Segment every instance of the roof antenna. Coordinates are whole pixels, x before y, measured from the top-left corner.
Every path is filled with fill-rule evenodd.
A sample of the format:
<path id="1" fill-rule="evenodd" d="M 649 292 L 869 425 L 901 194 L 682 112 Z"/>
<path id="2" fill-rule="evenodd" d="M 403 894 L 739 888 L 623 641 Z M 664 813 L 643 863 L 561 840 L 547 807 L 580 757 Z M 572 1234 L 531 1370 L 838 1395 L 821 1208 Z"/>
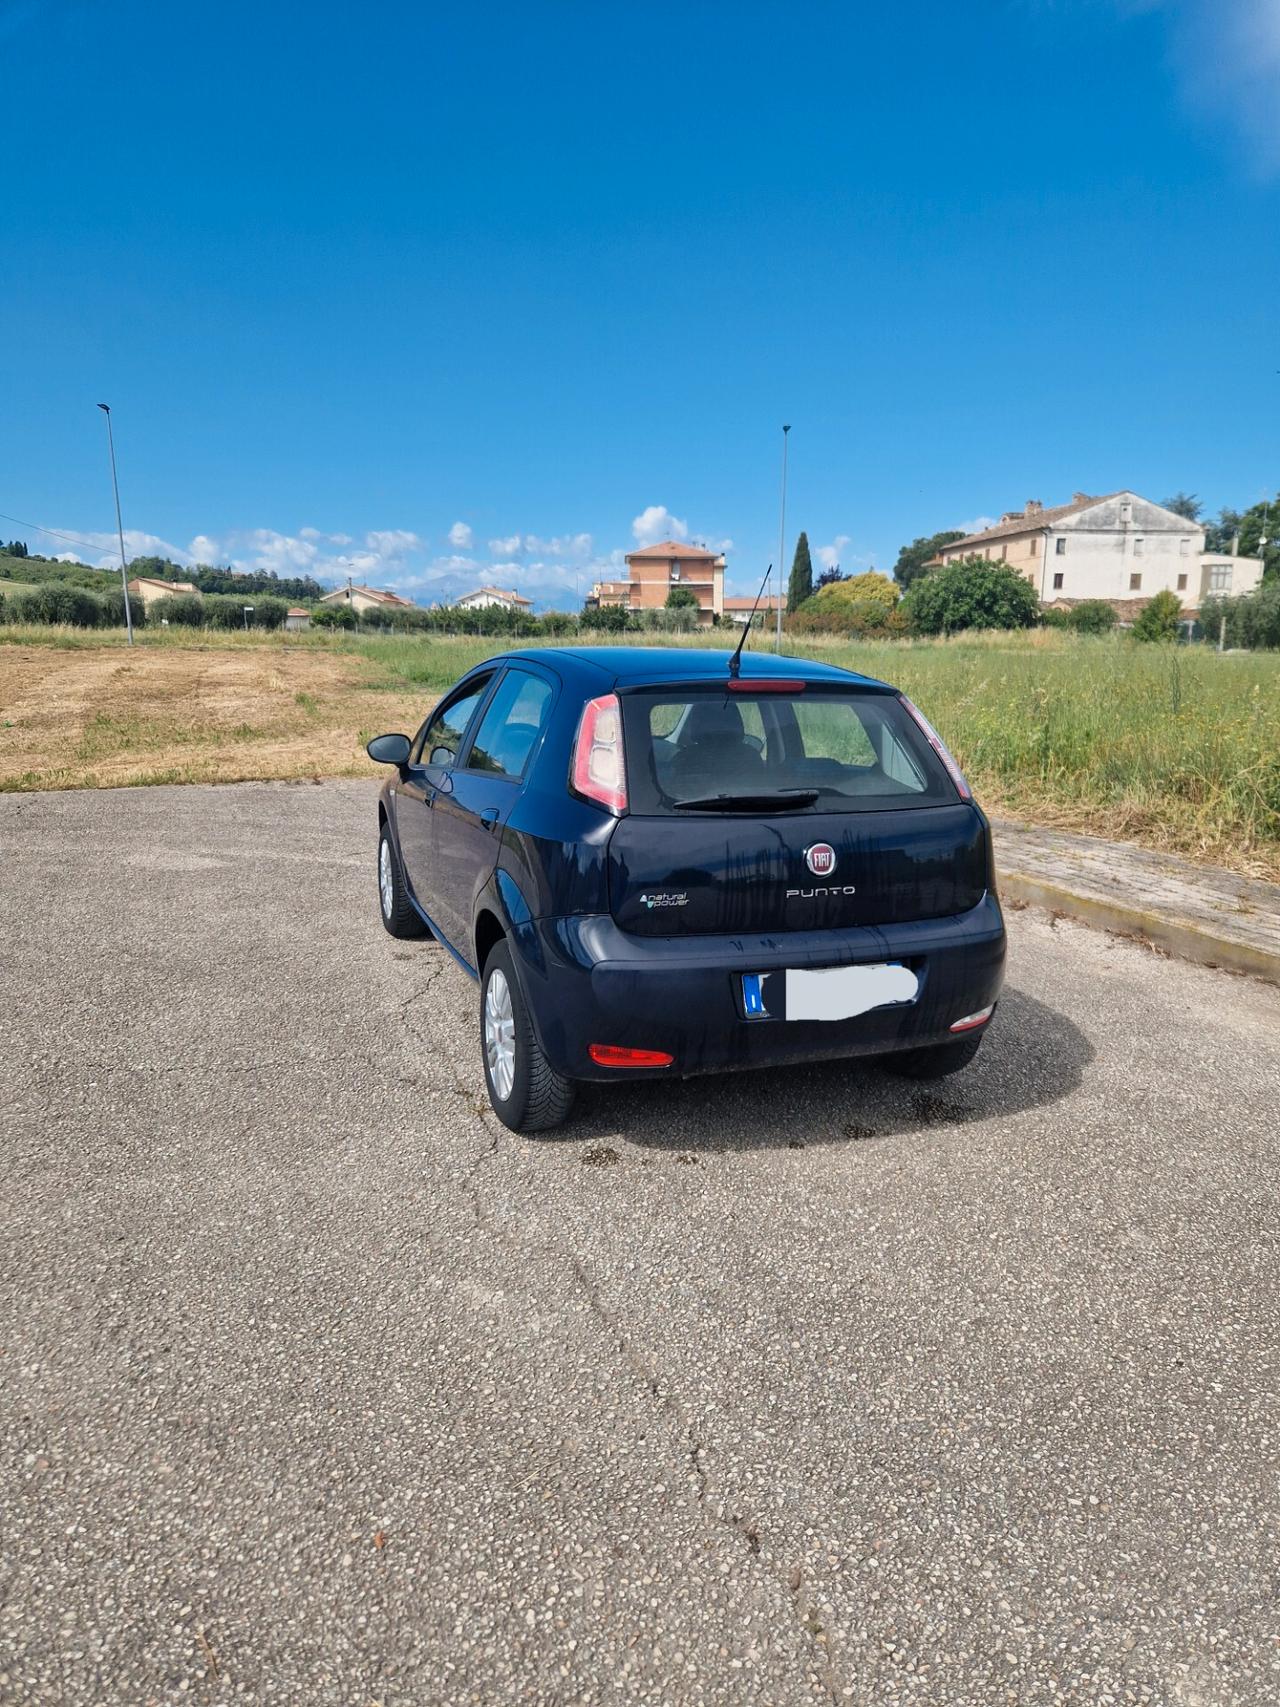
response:
<path id="1" fill-rule="evenodd" d="M 731 680 L 738 677 L 740 666 L 740 658 L 762 595 L 772 572 L 772 563 L 769 564 L 757 595 L 737 646 L 729 662 L 728 671 Z"/>

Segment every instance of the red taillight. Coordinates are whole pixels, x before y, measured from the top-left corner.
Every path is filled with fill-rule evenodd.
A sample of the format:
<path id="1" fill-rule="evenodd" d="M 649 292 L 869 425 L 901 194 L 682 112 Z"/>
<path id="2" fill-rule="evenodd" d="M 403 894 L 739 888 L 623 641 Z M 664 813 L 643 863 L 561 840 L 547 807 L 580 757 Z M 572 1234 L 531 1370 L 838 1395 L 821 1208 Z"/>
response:
<path id="1" fill-rule="evenodd" d="M 783 693 L 795 693 L 803 691 L 806 685 L 803 680 L 787 679 L 767 679 L 753 678 L 745 679 L 733 677 L 726 684 L 728 692 L 736 692 L 756 694 Z"/>
<path id="2" fill-rule="evenodd" d="M 916 706 L 904 695 L 899 695 L 899 701 L 919 727 L 943 764 L 963 800 L 972 801 L 972 792 L 957 762 L 933 727 Z"/>
<path id="3" fill-rule="evenodd" d="M 590 1044 L 589 1055 L 592 1061 L 599 1065 L 616 1068 L 654 1068 L 670 1066 L 674 1060 L 672 1054 L 660 1051 L 637 1049 L 601 1044 Z"/>
<path id="4" fill-rule="evenodd" d="M 972 1014 L 963 1017 L 950 1025 L 949 1030 L 953 1032 L 962 1032 L 977 1028 L 987 1022 L 994 1011 L 994 1003 Z"/>
<path id="5" fill-rule="evenodd" d="M 571 770 L 572 787 L 580 796 L 598 803 L 617 814 L 627 810 L 627 795 L 620 706 L 617 696 L 611 694 L 589 701 L 583 710 L 575 742 Z"/>

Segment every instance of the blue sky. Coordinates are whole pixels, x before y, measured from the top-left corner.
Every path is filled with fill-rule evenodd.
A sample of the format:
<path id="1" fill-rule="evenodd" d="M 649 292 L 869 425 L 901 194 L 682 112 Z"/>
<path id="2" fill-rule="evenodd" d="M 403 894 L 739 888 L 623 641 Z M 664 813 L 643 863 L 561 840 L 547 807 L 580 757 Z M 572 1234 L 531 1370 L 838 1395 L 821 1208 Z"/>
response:
<path id="1" fill-rule="evenodd" d="M 731 585 L 750 591 L 777 548 L 780 424 L 792 422 L 788 524 L 847 569 L 890 565 L 903 540 L 1022 504 L 1129 486 L 1158 499 L 1183 486 L 1216 508 L 1280 487 L 1280 0 L 904 0 L 898 4 L 531 0 L 508 6 L 94 3 L 0 0 L 0 57 L 12 92 L 0 167 L 5 236 L 0 273 L 0 511 L 108 546 L 113 516 L 99 399 L 112 402 L 130 546 L 335 578 L 346 571 L 428 601 L 489 580 L 565 605 L 636 541 L 672 534 L 728 547 Z M 69 547 L 26 531 L 32 549 Z"/>

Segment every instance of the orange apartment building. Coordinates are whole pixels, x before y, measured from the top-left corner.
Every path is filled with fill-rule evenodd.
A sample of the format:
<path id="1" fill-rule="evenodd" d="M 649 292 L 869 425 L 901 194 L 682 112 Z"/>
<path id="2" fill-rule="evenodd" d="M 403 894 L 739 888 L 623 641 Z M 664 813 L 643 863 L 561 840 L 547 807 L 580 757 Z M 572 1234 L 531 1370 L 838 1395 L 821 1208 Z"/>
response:
<path id="1" fill-rule="evenodd" d="M 629 580 L 597 582 L 592 589 L 593 599 L 602 607 L 619 607 L 633 611 L 664 608 L 670 591 L 675 587 L 689 588 L 698 600 L 698 626 L 711 627 L 714 617 L 724 616 L 724 557 L 705 548 L 667 540 L 626 555 Z"/>

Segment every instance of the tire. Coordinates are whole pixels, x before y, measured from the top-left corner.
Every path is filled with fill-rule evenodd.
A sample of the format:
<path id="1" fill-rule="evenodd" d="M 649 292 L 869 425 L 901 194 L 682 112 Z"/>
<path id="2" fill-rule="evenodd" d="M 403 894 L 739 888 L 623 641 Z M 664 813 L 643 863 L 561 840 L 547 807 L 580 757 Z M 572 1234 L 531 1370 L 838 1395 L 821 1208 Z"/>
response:
<path id="1" fill-rule="evenodd" d="M 563 1124 L 574 1102 L 575 1084 L 555 1071 L 537 1042 L 520 989 L 509 947 L 505 941 L 494 944 L 485 962 L 480 985 L 480 1038 L 483 1067 L 490 1103 L 499 1120 L 512 1131 L 527 1134 L 548 1131 Z M 509 1057 L 504 1042 L 513 1053 Z"/>
<path id="2" fill-rule="evenodd" d="M 968 1066 L 977 1055 L 982 1039 L 980 1035 L 962 1039 L 953 1043 L 940 1044 L 891 1054 L 881 1058 L 881 1064 L 886 1071 L 896 1076 L 922 1081 L 938 1080 L 957 1072 Z"/>
<path id="3" fill-rule="evenodd" d="M 427 934 L 427 928 L 411 902 L 405 886 L 399 859 L 387 824 L 384 820 L 380 825 L 378 852 L 378 877 L 379 909 L 384 928 L 394 937 L 401 939 L 419 939 Z"/>

